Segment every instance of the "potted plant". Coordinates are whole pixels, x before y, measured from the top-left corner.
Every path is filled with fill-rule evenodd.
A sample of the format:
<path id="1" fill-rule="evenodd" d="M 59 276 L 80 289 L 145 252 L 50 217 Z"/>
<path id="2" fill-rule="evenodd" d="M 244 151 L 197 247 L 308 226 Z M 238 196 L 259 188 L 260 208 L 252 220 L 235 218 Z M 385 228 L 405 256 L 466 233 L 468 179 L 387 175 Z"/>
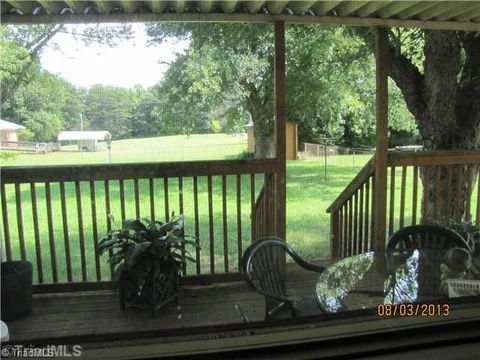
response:
<path id="1" fill-rule="evenodd" d="M 142 219 L 124 220 L 121 229 L 108 232 L 98 245 L 100 254 L 109 252 L 109 262 L 114 268 L 119 281 L 119 294 L 121 307 L 135 307 L 150 310 L 153 317 L 157 310 L 173 301 L 178 302 L 178 281 L 181 270 L 187 261 L 195 261 L 184 248 L 188 245 L 197 246 L 195 238 L 184 234 L 184 219 L 183 215 L 176 217 L 172 216 L 173 220 L 164 223 L 146 218 Z"/>

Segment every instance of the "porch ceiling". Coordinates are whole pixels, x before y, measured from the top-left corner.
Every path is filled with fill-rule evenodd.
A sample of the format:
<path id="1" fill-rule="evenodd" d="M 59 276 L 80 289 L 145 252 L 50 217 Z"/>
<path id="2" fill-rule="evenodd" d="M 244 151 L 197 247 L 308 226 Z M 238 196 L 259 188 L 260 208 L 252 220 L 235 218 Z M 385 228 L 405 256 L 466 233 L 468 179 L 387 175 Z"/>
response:
<path id="1" fill-rule="evenodd" d="M 80 1 L 76 0 L 64 1 L 11 1 L 1 0 L 2 23 L 57 23 L 134 21 L 273 21 L 280 20 L 292 22 L 320 23 L 359 26 L 398 26 L 458 30 L 480 30 L 480 1 L 474 1 L 350 1 L 144 1 Z"/>

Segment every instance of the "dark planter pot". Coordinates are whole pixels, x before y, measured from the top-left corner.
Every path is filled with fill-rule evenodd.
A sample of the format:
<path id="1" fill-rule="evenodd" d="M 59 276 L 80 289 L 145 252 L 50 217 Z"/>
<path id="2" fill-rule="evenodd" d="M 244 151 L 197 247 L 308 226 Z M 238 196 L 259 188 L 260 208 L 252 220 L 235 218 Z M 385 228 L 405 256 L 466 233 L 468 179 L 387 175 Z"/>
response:
<path id="1" fill-rule="evenodd" d="M 153 317 L 159 309 L 174 301 L 178 303 L 179 274 L 177 270 L 172 270 L 167 273 L 163 273 L 158 277 L 154 279 L 153 274 L 149 274 L 146 279 L 144 285 L 140 291 L 135 280 L 131 273 L 123 268 L 119 268 L 119 290 L 120 304 L 121 308 L 127 308 L 132 307 L 150 311 Z"/>
<path id="2" fill-rule="evenodd" d="M 33 268 L 31 262 L 25 261 L 9 261 L 1 263 L 1 319 L 4 321 L 10 321 L 30 312 L 32 307 L 32 272 Z"/>

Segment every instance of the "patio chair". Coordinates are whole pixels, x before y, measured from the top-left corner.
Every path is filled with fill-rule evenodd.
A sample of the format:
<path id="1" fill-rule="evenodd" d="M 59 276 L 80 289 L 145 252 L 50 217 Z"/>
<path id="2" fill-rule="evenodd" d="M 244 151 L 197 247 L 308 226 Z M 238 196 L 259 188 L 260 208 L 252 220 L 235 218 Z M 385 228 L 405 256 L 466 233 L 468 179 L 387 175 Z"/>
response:
<path id="1" fill-rule="evenodd" d="M 409 250 L 419 249 L 446 250 L 457 247 L 465 249 L 471 253 L 471 249 L 462 236 L 453 230 L 437 225 L 412 225 L 401 229 L 390 236 L 386 249 L 392 250 L 411 249 Z M 429 256 L 428 262 L 426 259 L 420 259 L 418 267 L 418 295 L 437 295 L 441 293 L 441 288 L 440 267 L 444 260 L 444 255 L 439 252 L 438 257 L 434 256 Z"/>
<path id="2" fill-rule="evenodd" d="M 410 225 L 399 230 L 390 236 L 387 246 L 387 249 L 431 249 L 446 250 L 453 247 L 457 247 L 464 248 L 471 252 L 471 248 L 470 247 L 462 236 L 453 230 L 437 225 Z"/>
<path id="3" fill-rule="evenodd" d="M 266 311 L 265 320 L 269 320 L 283 318 L 318 314 L 323 313 L 320 308 L 315 299 L 302 299 L 296 300 L 288 296 L 284 276 L 282 272 L 285 257 L 287 253 L 295 262 L 299 266 L 307 270 L 321 273 L 324 269 L 324 267 L 312 264 L 305 261 L 284 241 L 276 237 L 266 237 L 255 241 L 246 249 L 242 258 L 242 271 L 245 277 L 246 281 L 253 290 L 264 296 L 266 305 Z"/>

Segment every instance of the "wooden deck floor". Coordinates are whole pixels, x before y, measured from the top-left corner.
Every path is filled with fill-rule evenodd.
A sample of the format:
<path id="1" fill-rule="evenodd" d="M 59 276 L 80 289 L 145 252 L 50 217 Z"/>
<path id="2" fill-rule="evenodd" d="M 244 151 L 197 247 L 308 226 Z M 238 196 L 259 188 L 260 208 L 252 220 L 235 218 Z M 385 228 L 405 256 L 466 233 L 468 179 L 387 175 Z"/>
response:
<path id="1" fill-rule="evenodd" d="M 76 293 L 42 294 L 34 295 L 32 312 L 24 317 L 8 323 L 11 342 L 22 344 L 60 344 L 92 342 L 101 339 L 105 341 L 112 339 L 128 339 L 144 335 L 166 336 L 173 333 L 188 329 L 192 330 L 215 325 L 237 324 L 242 322 L 241 316 L 235 309 L 235 305 L 239 305 L 246 313 L 251 321 L 263 321 L 265 313 L 265 306 L 263 297 L 254 292 L 243 282 L 221 283 L 209 286 L 183 287 L 179 307 L 173 304 L 159 311 L 156 318 L 151 318 L 149 313 L 135 309 L 120 310 L 117 291 L 101 291 Z M 314 299 L 314 282 L 318 275 L 307 271 L 289 268 L 287 285 L 290 295 Z"/>

